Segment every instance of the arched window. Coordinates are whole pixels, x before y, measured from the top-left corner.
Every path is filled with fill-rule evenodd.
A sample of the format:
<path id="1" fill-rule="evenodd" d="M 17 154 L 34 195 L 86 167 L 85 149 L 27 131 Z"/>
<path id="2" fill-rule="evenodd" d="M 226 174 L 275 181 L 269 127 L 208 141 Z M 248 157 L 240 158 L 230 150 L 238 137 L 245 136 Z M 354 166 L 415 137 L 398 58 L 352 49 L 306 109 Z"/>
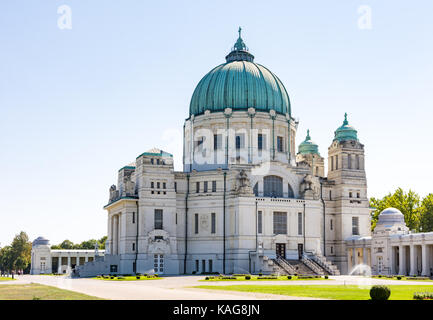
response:
<path id="1" fill-rule="evenodd" d="M 254 185 L 253 190 L 253 191 L 256 197 L 258 196 L 258 182 Z"/>
<path id="2" fill-rule="evenodd" d="M 294 193 L 292 187 L 291 188 L 290 184 L 288 184 L 288 198 L 294 198 Z"/>
<path id="3" fill-rule="evenodd" d="M 264 177 L 264 196 L 267 197 L 283 197 L 283 181 L 281 177 L 275 176 L 271 175 L 273 176 L 268 176 Z"/>

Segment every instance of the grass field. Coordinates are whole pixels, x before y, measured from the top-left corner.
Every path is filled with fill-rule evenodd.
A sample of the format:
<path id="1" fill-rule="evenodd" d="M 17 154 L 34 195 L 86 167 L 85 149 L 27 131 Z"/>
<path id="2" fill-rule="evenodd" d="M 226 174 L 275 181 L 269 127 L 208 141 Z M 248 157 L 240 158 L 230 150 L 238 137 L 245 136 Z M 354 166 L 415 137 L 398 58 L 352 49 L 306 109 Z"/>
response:
<path id="1" fill-rule="evenodd" d="M 47 286 L 39 284 L 26 284 L 20 285 L 16 284 L 10 285 L 0 285 L 0 300 L 103 300 L 103 299 L 67 290 L 61 289 L 55 287 Z"/>
<path id="2" fill-rule="evenodd" d="M 151 277 L 141 276 L 140 279 L 137 279 L 136 276 L 121 276 L 120 278 L 116 277 L 114 277 L 114 279 L 109 278 L 97 277 L 91 278 L 94 279 L 108 281 L 135 281 L 152 280 L 156 280 L 163 279 L 160 277 Z"/>
<path id="3" fill-rule="evenodd" d="M 251 275 L 251 279 L 250 280 L 246 280 L 245 276 L 238 276 L 234 277 L 237 279 L 223 279 L 222 277 L 214 276 L 216 277 L 209 276 L 208 278 L 210 279 L 198 280 L 201 281 L 209 282 L 222 281 L 290 281 L 303 280 L 301 281 L 308 280 L 333 280 L 331 279 L 325 279 L 324 277 L 316 278 L 311 278 L 299 279 L 298 276 L 291 276 L 291 279 L 288 279 L 287 275 L 281 276 L 279 276 L 275 279 L 260 279 L 260 277 L 256 275 Z"/>
<path id="4" fill-rule="evenodd" d="M 13 279 L 10 277 L 0 277 L 0 281 L 6 281 L 15 280 L 17 279 Z"/>
<path id="5" fill-rule="evenodd" d="M 325 285 L 304 286 L 296 285 L 290 285 L 286 286 L 280 285 L 265 285 L 240 285 L 218 286 L 206 286 L 197 286 L 194 288 L 247 292 L 252 292 L 274 294 L 293 296 L 298 296 L 316 298 L 344 300 L 370 300 L 369 289 L 361 289 L 357 286 Z M 433 292 L 433 286 L 424 285 L 420 286 L 398 285 L 390 285 L 391 293 L 389 300 L 412 300 L 414 292 Z"/>

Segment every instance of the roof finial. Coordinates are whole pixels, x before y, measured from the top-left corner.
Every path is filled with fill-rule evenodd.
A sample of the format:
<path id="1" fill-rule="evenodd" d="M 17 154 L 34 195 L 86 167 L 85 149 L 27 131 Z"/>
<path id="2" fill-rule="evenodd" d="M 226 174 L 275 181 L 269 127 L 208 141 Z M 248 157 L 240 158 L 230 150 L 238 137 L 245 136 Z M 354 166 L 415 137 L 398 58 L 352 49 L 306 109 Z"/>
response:
<path id="1" fill-rule="evenodd" d="M 348 123 L 347 117 L 347 113 L 345 113 L 345 115 L 343 116 L 345 116 L 344 120 L 343 125 L 347 125 Z"/>
<path id="2" fill-rule="evenodd" d="M 310 136 L 310 132 L 308 128 L 307 131 L 307 135 L 306 140 L 311 140 Z"/>
<path id="3" fill-rule="evenodd" d="M 241 38 L 241 33 L 242 29 L 240 26 L 238 31 L 239 35 L 239 38 Z"/>

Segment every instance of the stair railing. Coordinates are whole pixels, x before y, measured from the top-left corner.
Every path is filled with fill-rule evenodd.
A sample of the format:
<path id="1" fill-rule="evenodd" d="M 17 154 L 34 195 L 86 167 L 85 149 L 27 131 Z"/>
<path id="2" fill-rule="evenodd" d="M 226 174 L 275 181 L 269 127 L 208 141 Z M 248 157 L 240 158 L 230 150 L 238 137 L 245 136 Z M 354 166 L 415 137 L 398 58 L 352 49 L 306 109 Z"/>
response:
<path id="1" fill-rule="evenodd" d="M 275 260 L 279 266 L 280 265 L 288 274 L 292 275 L 296 273 L 296 272 L 295 268 L 288 263 L 285 259 L 279 256 L 277 256 Z"/>
<path id="2" fill-rule="evenodd" d="M 324 273 L 322 269 L 321 269 L 316 265 L 314 263 L 310 258 L 308 258 L 306 254 L 303 254 L 302 257 L 302 262 L 306 265 L 317 274 L 319 275 L 323 275 Z"/>
<path id="3" fill-rule="evenodd" d="M 321 267 L 332 275 L 335 275 L 335 269 L 332 268 L 332 264 L 331 264 L 327 261 L 325 257 L 321 256 L 313 255 L 312 258 L 313 262 L 314 261 Z"/>

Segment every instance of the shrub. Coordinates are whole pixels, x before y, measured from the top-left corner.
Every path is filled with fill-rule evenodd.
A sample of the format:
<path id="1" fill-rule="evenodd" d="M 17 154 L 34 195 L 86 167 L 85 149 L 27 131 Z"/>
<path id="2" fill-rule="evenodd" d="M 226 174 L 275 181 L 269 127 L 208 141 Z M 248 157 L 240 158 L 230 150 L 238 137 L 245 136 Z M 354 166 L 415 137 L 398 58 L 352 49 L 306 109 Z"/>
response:
<path id="1" fill-rule="evenodd" d="M 391 291 L 389 288 L 389 287 L 382 285 L 374 285 L 370 290 L 370 296 L 372 300 L 388 300 L 389 297 L 391 293 Z"/>
<path id="2" fill-rule="evenodd" d="M 158 274 L 154 274 L 154 277 L 158 277 Z"/>
<path id="3" fill-rule="evenodd" d="M 429 300 L 433 299 L 433 293 L 427 292 L 421 293 L 415 292 L 413 295 L 413 299 L 416 300 Z"/>
<path id="4" fill-rule="evenodd" d="M 140 279 L 142 277 L 138 275 L 137 274 L 136 279 Z"/>
<path id="5" fill-rule="evenodd" d="M 205 277 L 205 280 L 209 280 L 210 279 L 207 275 L 207 277 Z"/>
<path id="6" fill-rule="evenodd" d="M 287 277 L 288 280 L 291 280 L 292 278 L 291 274 L 290 276 L 289 274 Z"/>
<path id="7" fill-rule="evenodd" d="M 381 278 L 382 276 L 383 275 L 378 275 L 378 278 Z"/>
<path id="8" fill-rule="evenodd" d="M 401 280 L 403 278 L 401 276 L 397 276 L 396 278 L 397 280 Z"/>
<path id="9" fill-rule="evenodd" d="M 233 274 L 233 276 L 238 276 L 243 277 L 241 276 L 246 276 L 246 274 Z"/>
<path id="10" fill-rule="evenodd" d="M 245 278 L 245 280 L 250 280 L 251 278 L 251 276 L 250 275 L 246 275 Z"/>
<path id="11" fill-rule="evenodd" d="M 324 278 L 327 279 L 330 277 L 327 275 L 325 275 Z"/>
<path id="12" fill-rule="evenodd" d="M 264 275 L 261 273 L 257 274 L 259 275 L 259 277 Z"/>
<path id="13" fill-rule="evenodd" d="M 192 271 L 192 274 L 196 274 L 196 271 Z"/>

